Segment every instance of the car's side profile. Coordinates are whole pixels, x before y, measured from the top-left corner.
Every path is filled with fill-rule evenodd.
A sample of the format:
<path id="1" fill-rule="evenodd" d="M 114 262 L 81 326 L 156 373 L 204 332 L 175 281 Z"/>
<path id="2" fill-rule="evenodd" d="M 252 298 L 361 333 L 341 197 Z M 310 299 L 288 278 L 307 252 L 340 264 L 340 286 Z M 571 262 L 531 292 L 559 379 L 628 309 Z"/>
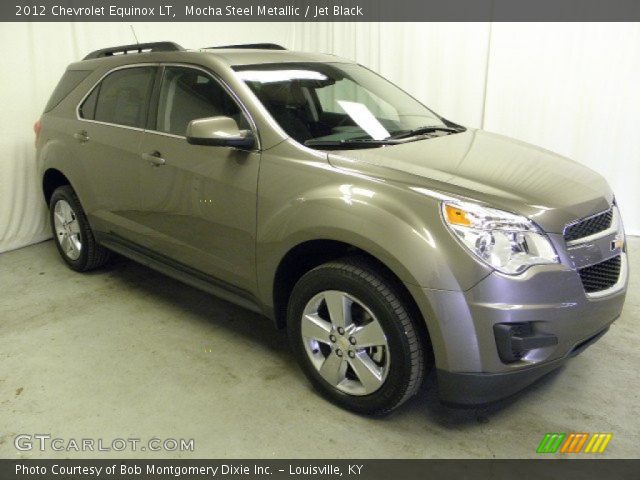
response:
<path id="1" fill-rule="evenodd" d="M 435 114 L 394 85 L 365 68 L 338 57 L 295 52 L 267 44 L 186 51 L 171 42 L 104 48 L 69 66 L 36 126 L 38 161 L 57 248 L 65 262 L 76 271 L 87 271 L 105 264 L 112 250 L 206 291 L 270 317 L 279 328 L 286 328 L 296 357 L 312 383 L 333 402 L 358 412 L 376 414 L 392 410 L 416 393 L 428 369 L 436 366 L 441 400 L 461 405 L 495 401 L 524 387 L 600 337 L 621 312 L 627 285 L 627 263 L 622 222 L 611 190 L 599 175 L 569 160 L 530 145 L 478 130 L 466 129 Z"/>

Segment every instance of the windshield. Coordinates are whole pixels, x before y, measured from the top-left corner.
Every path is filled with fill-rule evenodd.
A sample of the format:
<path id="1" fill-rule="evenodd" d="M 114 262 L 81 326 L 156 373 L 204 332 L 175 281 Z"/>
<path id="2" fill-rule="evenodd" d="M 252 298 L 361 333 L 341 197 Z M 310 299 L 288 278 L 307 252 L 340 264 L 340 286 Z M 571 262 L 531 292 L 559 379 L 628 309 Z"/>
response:
<path id="1" fill-rule="evenodd" d="M 299 142 L 319 148 L 334 143 L 346 144 L 350 142 L 380 146 L 388 139 L 428 127 L 447 127 L 442 119 L 432 111 L 380 76 L 359 65 L 344 63 L 320 63 L 311 62 L 251 65 L 234 67 L 238 75 L 251 89 L 286 133 Z"/>

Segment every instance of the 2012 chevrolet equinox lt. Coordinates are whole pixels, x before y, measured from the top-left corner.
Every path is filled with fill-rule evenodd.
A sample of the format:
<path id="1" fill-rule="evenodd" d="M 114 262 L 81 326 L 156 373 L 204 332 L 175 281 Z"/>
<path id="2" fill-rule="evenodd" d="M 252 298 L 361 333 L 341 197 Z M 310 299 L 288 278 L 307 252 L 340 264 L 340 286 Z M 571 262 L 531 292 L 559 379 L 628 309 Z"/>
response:
<path id="1" fill-rule="evenodd" d="M 527 144 L 484 131 L 464 128 L 439 116 L 394 85 L 364 67 L 334 56 L 293 52 L 268 43 L 187 51 L 169 41 L 100 50 L 69 66 L 36 125 L 38 162 L 56 244 L 64 261 L 74 270 L 87 271 L 103 265 L 112 250 L 230 301 L 266 315 L 287 332 L 296 358 L 314 386 L 331 401 L 357 412 L 377 414 L 393 410 L 417 392 L 427 371 L 435 365 L 440 398 L 447 403 L 470 405 L 493 401 L 518 391 L 597 340 L 621 313 L 628 281 L 625 236 L 613 193 L 602 176 L 565 158 Z"/>

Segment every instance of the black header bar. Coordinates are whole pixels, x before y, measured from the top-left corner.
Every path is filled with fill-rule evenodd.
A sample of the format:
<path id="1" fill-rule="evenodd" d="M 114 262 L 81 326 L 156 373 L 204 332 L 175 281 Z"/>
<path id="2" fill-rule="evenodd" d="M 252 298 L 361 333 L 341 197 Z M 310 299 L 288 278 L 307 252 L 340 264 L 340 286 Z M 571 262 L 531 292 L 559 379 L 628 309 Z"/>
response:
<path id="1" fill-rule="evenodd" d="M 315 479 L 322 480 L 385 480 L 389 479 L 422 480 L 458 479 L 463 480 L 489 479 L 494 480 L 542 480 L 551 479 L 574 480 L 637 480 L 640 469 L 640 460 L 596 460 L 592 459 L 576 460 L 546 458 L 539 460 L 319 460 L 253 460 L 249 459 L 227 460 L 0 460 L 0 477 L 4 480 L 65 480 L 69 479 L 136 480 L 216 479 L 277 480 Z"/>
<path id="2" fill-rule="evenodd" d="M 640 0 L 180 0 L 16 0 L 16 2 L 0 2 L 0 21 L 88 21 L 92 22 L 109 21 L 164 21 L 259 22 L 290 21 L 343 22 L 366 21 L 384 22 L 463 21 L 568 21 L 633 22 L 640 21 Z"/>

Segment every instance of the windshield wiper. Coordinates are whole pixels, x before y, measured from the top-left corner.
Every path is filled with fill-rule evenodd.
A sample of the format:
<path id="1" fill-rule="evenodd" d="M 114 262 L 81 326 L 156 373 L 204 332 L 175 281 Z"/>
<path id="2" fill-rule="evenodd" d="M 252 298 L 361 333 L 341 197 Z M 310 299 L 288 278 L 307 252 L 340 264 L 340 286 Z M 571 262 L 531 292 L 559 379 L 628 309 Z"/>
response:
<path id="1" fill-rule="evenodd" d="M 336 140 L 311 139 L 304 142 L 306 146 L 330 150 L 372 148 L 388 145 L 396 145 L 406 143 L 415 140 L 414 138 L 434 132 L 441 131 L 451 133 L 459 133 L 467 130 L 463 127 L 450 127 L 444 126 L 427 126 L 405 131 L 398 132 L 384 139 L 359 138 Z"/>
<path id="2" fill-rule="evenodd" d="M 459 133 L 465 130 L 464 127 L 458 128 L 444 126 L 431 125 L 433 126 L 425 126 L 410 130 L 406 131 L 402 131 L 395 134 L 389 136 L 386 140 L 400 139 L 412 137 L 440 131 L 451 133 Z"/>
<path id="3" fill-rule="evenodd" d="M 389 138 L 380 140 L 372 139 L 355 139 L 331 140 L 311 139 L 304 142 L 305 146 L 330 150 L 340 150 L 364 148 L 372 148 L 400 143 L 394 139 Z"/>

